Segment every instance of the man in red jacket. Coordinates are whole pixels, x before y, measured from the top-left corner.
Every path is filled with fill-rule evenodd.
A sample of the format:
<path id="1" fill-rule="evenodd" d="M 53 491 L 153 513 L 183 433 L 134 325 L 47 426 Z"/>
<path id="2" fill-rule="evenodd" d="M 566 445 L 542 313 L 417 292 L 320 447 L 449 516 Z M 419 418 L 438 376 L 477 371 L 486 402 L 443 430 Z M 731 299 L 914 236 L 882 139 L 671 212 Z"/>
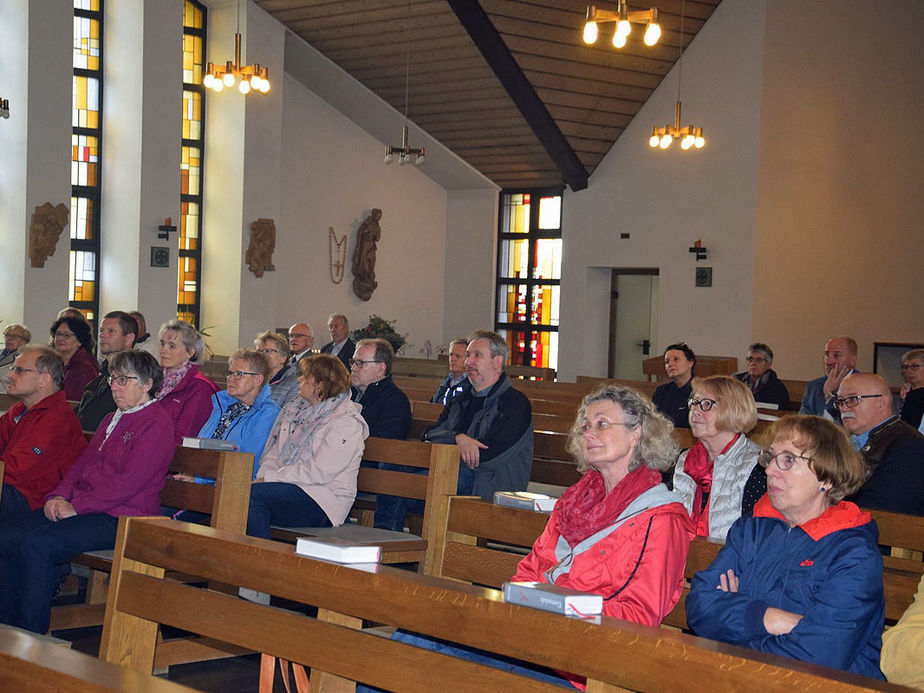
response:
<path id="1" fill-rule="evenodd" d="M 0 502 L 0 523 L 43 506 L 46 495 L 58 484 L 69 467 L 87 445 L 79 421 L 66 400 L 64 392 L 60 390 L 64 369 L 63 360 L 53 349 L 43 346 L 26 346 L 10 370 L 8 393 L 22 399 L 0 418 L 0 458 L 4 463 L 3 487 Z"/>

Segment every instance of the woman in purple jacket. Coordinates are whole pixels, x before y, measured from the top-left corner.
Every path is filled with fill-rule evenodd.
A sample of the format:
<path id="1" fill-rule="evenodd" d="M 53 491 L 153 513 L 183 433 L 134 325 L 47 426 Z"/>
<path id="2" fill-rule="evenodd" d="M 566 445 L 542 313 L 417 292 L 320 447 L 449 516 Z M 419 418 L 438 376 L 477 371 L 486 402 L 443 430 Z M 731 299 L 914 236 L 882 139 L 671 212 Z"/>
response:
<path id="1" fill-rule="evenodd" d="M 204 350 L 203 340 L 191 324 L 178 320 L 170 320 L 159 329 L 160 357 L 163 378 L 156 392 L 156 399 L 161 402 L 174 421 L 177 444 L 181 443 L 183 437 L 196 437 L 212 413 L 212 395 L 220 389 L 201 372 L 195 362 L 201 360 Z"/>
<path id="2" fill-rule="evenodd" d="M 109 380 L 117 410 L 104 418 L 86 449 L 76 460 L 57 487 L 46 498 L 44 506 L 0 527 L 0 622 L 42 633 L 47 632 L 59 565 L 81 552 L 114 548 L 119 516 L 159 515 L 160 509 L 159 494 L 163 487 L 168 466 L 176 450 L 173 419 L 154 395 L 162 379 L 160 366 L 150 354 L 142 351 L 123 351 L 111 357 Z"/>

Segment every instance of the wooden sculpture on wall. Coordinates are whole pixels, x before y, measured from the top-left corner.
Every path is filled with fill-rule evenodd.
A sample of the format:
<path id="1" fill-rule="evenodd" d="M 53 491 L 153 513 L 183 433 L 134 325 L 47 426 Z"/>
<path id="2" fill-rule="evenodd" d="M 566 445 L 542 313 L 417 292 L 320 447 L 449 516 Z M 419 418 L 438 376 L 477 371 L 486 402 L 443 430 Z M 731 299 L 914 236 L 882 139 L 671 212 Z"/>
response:
<path id="1" fill-rule="evenodd" d="M 276 234 L 274 220 L 261 218 L 251 223 L 250 228 L 251 232 L 250 243 L 245 255 L 245 260 L 250 271 L 257 277 L 262 277 L 265 271 L 276 271 L 272 261 L 272 255 L 274 251 Z"/>
<path id="2" fill-rule="evenodd" d="M 49 201 L 36 207 L 30 224 L 29 251 L 32 267 L 44 267 L 46 259 L 54 253 L 59 236 L 67 224 L 70 210 L 65 204 L 61 203 L 54 207 Z"/>
<path id="3" fill-rule="evenodd" d="M 380 209 L 374 208 L 357 230 L 357 238 L 352 261 L 352 270 L 354 275 L 353 288 L 355 295 L 363 301 L 368 301 L 377 287 L 377 282 L 375 278 L 375 270 L 377 243 L 381 238 L 381 229 L 378 222 L 381 218 L 382 213 Z"/>

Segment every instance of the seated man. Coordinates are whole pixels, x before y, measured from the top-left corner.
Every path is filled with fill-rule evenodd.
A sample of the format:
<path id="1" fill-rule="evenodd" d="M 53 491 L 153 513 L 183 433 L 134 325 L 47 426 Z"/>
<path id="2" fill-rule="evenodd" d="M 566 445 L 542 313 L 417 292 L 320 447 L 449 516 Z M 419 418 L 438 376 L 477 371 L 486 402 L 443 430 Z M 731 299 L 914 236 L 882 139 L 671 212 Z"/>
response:
<path id="1" fill-rule="evenodd" d="M 20 324 L 10 324 L 5 328 L 3 333 L 4 341 L 4 347 L 0 354 L 0 394 L 7 394 L 8 380 L 9 372 L 22 348 L 31 341 L 31 332 L 24 326 Z"/>
<path id="2" fill-rule="evenodd" d="M 770 347 L 763 343 L 756 342 L 750 345 L 748 355 L 746 359 L 746 371 L 734 375 L 737 379 L 745 383 L 749 388 L 758 406 L 762 403 L 774 404 L 781 410 L 789 410 L 789 394 L 785 385 L 771 367 L 773 360 L 773 353 Z"/>
<path id="3" fill-rule="evenodd" d="M 431 398 L 430 402 L 446 405 L 450 399 L 460 392 L 472 388 L 465 374 L 465 353 L 467 342 L 462 339 L 453 339 L 449 345 L 449 375 L 441 382 L 437 391 Z"/>
<path id="4" fill-rule="evenodd" d="M 291 353 L 291 363 L 294 365 L 304 358 L 311 355 L 315 339 L 312 328 L 306 323 L 297 323 L 290 326 L 288 333 L 288 342 Z"/>
<path id="5" fill-rule="evenodd" d="M 327 353 L 337 357 L 343 362 L 345 366 L 349 369 L 356 345 L 350 337 L 349 323 L 347 317 L 342 314 L 334 313 L 329 316 L 327 323 L 331 340 L 321 348 L 321 353 Z"/>
<path id="6" fill-rule="evenodd" d="M 837 423 L 841 422 L 840 416 L 833 404 L 839 385 L 844 378 L 854 372 L 857 359 L 857 344 L 854 339 L 844 336 L 838 336 L 830 339 L 825 345 L 823 360 L 825 375 L 808 382 L 802 401 L 799 413 L 821 416 Z"/>
<path id="7" fill-rule="evenodd" d="M 423 440 L 435 443 L 458 444 L 460 448 L 459 494 L 478 495 L 487 500 L 492 499 L 495 491 L 518 491 L 527 489 L 531 470 L 533 451 L 533 429 L 530 403 L 525 395 L 512 387 L 504 369 L 509 351 L 506 341 L 494 332 L 479 330 L 471 335 L 466 352 L 466 373 L 473 390 L 458 395 L 448 403 L 436 424 L 424 433 Z"/>
<path id="8" fill-rule="evenodd" d="M 877 374 L 856 373 L 845 378 L 839 388 L 836 403 L 840 410 L 843 424 L 869 467 L 870 476 L 857 493 L 849 499 L 861 507 L 879 509 L 905 514 L 924 515 L 924 436 L 892 414 L 890 389 L 885 380 Z"/>
<path id="9" fill-rule="evenodd" d="M 0 457 L 5 463 L 0 511 L 0 525 L 13 517 L 23 516 L 43 506 L 47 494 L 57 486 L 70 466 L 87 445 L 80 424 L 61 389 L 65 367 L 60 356 L 50 347 L 33 345 L 24 347 L 9 374 L 9 393 L 22 399 L 0 418 Z"/>
<path id="10" fill-rule="evenodd" d="M 146 329 L 146 320 L 144 315 L 139 311 L 131 311 L 129 314 L 135 319 L 137 326 L 136 339 L 132 348 L 148 352 L 159 362 L 160 357 L 159 340 L 148 333 Z"/>
<path id="11" fill-rule="evenodd" d="M 98 355 L 105 358 L 100 365 L 99 375 L 88 383 L 79 404 L 75 410 L 84 431 L 95 431 L 105 415 L 116 410 L 109 381 L 109 357 L 120 351 L 133 349 L 138 330 L 138 324 L 131 314 L 120 311 L 113 311 L 106 314 L 99 328 Z"/>

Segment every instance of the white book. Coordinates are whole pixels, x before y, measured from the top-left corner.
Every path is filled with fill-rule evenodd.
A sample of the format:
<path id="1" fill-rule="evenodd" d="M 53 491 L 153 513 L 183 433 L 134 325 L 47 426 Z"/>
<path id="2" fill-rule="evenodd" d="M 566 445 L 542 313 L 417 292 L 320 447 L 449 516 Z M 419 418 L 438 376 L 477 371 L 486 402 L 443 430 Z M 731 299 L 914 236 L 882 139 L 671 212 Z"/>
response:
<path id="1" fill-rule="evenodd" d="M 502 585 L 505 602 L 569 616 L 588 617 L 601 615 L 603 607 L 603 596 L 596 594 L 588 593 L 561 587 L 551 584 L 535 582 L 506 582 Z"/>
<path id="2" fill-rule="evenodd" d="M 236 451 L 236 446 L 233 441 L 220 439 L 189 437 L 183 437 L 182 446 L 189 448 L 197 448 L 224 451 Z"/>
<path id="3" fill-rule="evenodd" d="M 341 563 L 378 563 L 381 559 L 381 547 L 372 545 L 358 545 L 347 540 L 336 538 L 298 537 L 296 551 L 298 555 Z"/>
<path id="4" fill-rule="evenodd" d="M 518 492 L 510 491 L 496 491 L 493 500 L 494 504 L 504 506 L 530 510 L 541 512 L 551 512 L 557 499 L 544 494 L 533 493 L 522 491 Z"/>

